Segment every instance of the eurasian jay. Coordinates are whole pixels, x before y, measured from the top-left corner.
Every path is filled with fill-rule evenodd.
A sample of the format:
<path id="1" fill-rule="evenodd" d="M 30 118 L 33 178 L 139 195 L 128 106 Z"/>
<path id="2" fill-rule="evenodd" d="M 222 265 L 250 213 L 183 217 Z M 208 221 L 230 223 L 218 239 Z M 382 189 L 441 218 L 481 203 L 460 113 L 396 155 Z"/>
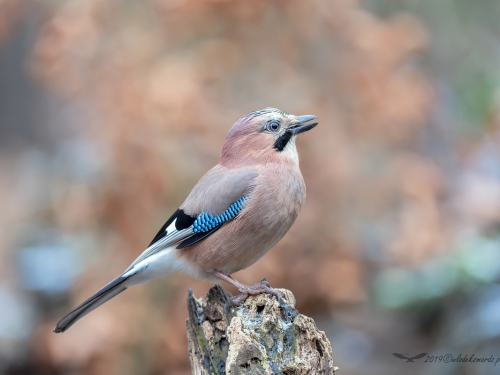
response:
<path id="1" fill-rule="evenodd" d="M 203 176 L 177 211 L 166 221 L 145 251 L 120 275 L 59 321 L 54 329 L 56 333 L 63 332 L 88 313 L 128 288 L 176 271 L 180 271 L 201 279 L 212 281 L 224 280 L 237 288 L 242 294 L 235 299 L 238 304 L 250 294 L 269 293 L 276 294 L 266 281 L 249 286 L 240 283 L 230 276 L 234 272 L 247 268 L 267 253 L 287 232 L 297 217 L 306 196 L 305 184 L 299 168 L 299 160 L 295 142 L 296 136 L 315 127 L 318 123 L 308 123 L 318 117 L 310 115 L 295 116 L 274 108 L 264 108 L 250 113 L 238 120 L 230 130 L 224 142 L 219 163 Z"/>

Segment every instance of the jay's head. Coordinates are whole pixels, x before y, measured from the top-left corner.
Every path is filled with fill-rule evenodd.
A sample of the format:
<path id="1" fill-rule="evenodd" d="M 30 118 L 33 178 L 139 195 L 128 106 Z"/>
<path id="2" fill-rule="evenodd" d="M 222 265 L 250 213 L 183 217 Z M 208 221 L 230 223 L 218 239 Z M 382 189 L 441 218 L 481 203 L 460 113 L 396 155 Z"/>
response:
<path id="1" fill-rule="evenodd" d="M 298 164 L 298 156 L 295 144 L 296 136 L 315 127 L 318 123 L 310 123 L 317 116 L 309 115 L 297 116 L 289 114 L 275 108 L 264 108 L 250 113 L 239 119 L 230 130 L 224 143 L 221 156 L 221 163 L 227 166 L 231 165 L 236 166 L 240 165 L 266 163 L 274 161 Z"/>

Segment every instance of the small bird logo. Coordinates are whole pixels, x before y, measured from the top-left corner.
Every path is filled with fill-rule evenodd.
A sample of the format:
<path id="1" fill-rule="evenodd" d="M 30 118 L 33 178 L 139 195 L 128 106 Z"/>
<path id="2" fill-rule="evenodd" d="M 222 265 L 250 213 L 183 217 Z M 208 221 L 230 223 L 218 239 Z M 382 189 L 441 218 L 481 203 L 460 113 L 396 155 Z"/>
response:
<path id="1" fill-rule="evenodd" d="M 419 359 L 427 355 L 427 353 L 422 353 L 412 357 L 408 357 L 404 355 L 397 353 L 393 353 L 391 354 L 397 358 L 402 359 L 406 359 L 406 362 L 414 362 L 415 359 Z"/>

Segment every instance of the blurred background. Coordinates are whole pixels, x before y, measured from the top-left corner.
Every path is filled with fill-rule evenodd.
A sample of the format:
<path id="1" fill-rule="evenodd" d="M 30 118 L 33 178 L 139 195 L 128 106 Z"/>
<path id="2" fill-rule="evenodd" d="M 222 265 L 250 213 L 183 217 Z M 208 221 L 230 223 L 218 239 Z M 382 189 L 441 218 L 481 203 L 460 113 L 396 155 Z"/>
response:
<path id="1" fill-rule="evenodd" d="M 56 320 L 117 275 L 145 248 L 160 226 L 183 201 L 194 184 L 217 160 L 226 132 L 239 117 L 255 109 L 272 106 L 294 114 L 316 114 L 321 125 L 297 141 L 309 197 L 297 221 L 285 238 L 262 261 L 235 276 L 248 284 L 267 276 L 272 286 L 292 289 L 301 312 L 314 318 L 332 342 L 335 360 L 343 375 L 373 374 L 491 374 L 500 370 L 492 364 L 404 362 L 390 353 L 491 357 L 500 357 L 500 23 L 500 2 L 493 0 L 319 0 L 311 1 L 147 0 L 0 0 L 0 374 L 190 374 L 185 329 L 187 287 L 201 297 L 212 285 L 178 274 L 127 291 L 86 317 L 65 334 L 52 334 Z"/>

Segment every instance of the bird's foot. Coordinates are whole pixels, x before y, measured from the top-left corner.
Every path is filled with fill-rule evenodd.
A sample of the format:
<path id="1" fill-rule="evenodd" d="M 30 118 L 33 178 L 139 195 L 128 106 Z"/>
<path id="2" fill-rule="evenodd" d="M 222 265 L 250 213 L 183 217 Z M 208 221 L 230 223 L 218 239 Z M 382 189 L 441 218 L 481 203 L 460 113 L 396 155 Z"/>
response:
<path id="1" fill-rule="evenodd" d="M 242 284 L 241 287 L 237 287 L 241 294 L 233 297 L 228 300 L 228 308 L 241 305 L 250 295 L 256 295 L 266 293 L 276 297 L 277 300 L 283 313 L 283 318 L 287 321 L 292 321 L 298 313 L 293 309 L 285 302 L 281 296 L 275 289 L 271 288 L 269 284 L 265 278 L 261 282 L 248 286 Z"/>
<path id="2" fill-rule="evenodd" d="M 280 295 L 277 291 L 270 287 L 269 283 L 265 278 L 260 282 L 249 286 L 242 284 L 229 275 L 227 275 L 217 271 L 213 271 L 212 274 L 214 276 L 229 283 L 239 290 L 240 294 L 229 299 L 227 309 L 231 306 L 238 306 L 242 304 L 250 295 L 256 295 L 266 293 L 276 297 L 280 305 L 284 308 L 287 306 L 283 301 Z"/>
<path id="3" fill-rule="evenodd" d="M 272 288 L 270 286 L 267 280 L 265 278 L 260 282 L 249 286 L 242 284 L 238 285 L 237 288 L 239 290 L 240 294 L 231 298 L 232 305 L 239 305 L 245 301 L 250 295 L 256 295 L 266 293 L 276 297 L 281 303 L 281 298 L 278 292 Z"/>

